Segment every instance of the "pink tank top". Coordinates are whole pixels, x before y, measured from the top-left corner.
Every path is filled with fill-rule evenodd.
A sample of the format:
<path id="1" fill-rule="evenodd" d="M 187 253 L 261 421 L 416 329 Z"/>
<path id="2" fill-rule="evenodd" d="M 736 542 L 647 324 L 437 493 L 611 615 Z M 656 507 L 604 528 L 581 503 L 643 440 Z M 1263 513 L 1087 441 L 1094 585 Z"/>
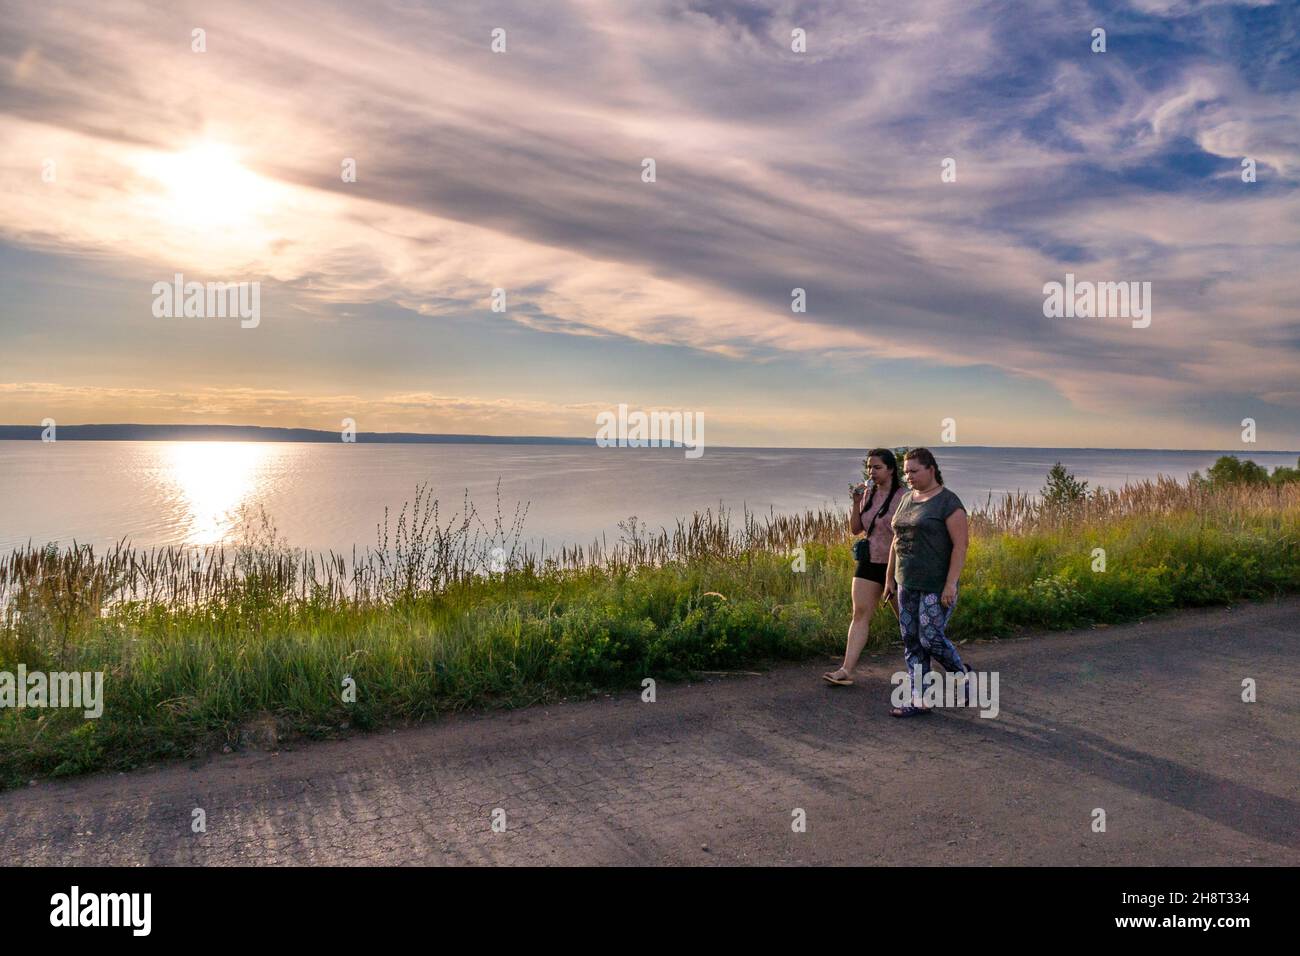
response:
<path id="1" fill-rule="evenodd" d="M 868 552 L 869 560 L 874 563 L 887 563 L 893 536 L 893 530 L 891 525 L 892 511 L 901 499 L 906 490 L 901 484 L 895 493 L 889 509 L 876 520 L 868 539 Z M 889 492 L 888 485 L 876 488 L 870 500 L 864 505 L 861 516 L 864 532 L 871 523 L 871 519 L 884 504 Z"/>

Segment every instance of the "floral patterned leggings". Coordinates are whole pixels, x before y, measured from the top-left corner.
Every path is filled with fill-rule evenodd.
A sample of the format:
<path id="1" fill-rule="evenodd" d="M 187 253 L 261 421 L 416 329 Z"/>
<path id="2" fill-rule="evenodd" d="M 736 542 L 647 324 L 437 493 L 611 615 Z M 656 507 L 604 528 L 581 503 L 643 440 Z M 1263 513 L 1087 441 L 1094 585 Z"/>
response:
<path id="1" fill-rule="evenodd" d="M 942 606 L 939 593 L 910 590 L 899 585 L 898 590 L 898 615 L 908 675 L 910 698 L 913 702 L 921 696 L 922 688 L 916 684 L 917 674 L 922 677 L 931 670 L 931 659 L 936 657 L 949 673 L 964 673 L 967 669 L 955 647 L 945 635 L 944 630 L 955 608 L 956 600 L 947 609 Z"/>

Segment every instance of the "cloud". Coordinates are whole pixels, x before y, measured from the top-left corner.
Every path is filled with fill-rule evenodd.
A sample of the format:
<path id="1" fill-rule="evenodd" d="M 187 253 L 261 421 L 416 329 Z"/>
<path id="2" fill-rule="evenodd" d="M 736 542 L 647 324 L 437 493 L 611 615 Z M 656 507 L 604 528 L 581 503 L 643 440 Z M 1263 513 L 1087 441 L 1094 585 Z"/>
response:
<path id="1" fill-rule="evenodd" d="M 740 360 L 832 351 L 943 366 L 987 366 L 1050 385 L 1082 410 L 1119 410 L 1146 402 L 1172 407 L 1205 393 L 1294 396 L 1298 183 L 1300 91 L 1284 81 L 1287 54 L 1260 35 L 1258 61 L 1236 55 L 1244 30 L 1231 5 L 1150 2 L 1100 7 L 1095 18 L 1046 2 L 1022 10 L 956 0 L 893 3 L 577 2 L 541 7 L 507 3 L 316 5 L 308 12 L 241 2 L 156 9 L 111 0 L 80 15 L 33 4 L 14 12 L 0 47 L 0 187 L 7 240 L 42 250 L 92 252 L 218 278 L 273 278 L 310 303 L 394 303 L 428 316 L 486 312 L 492 288 L 505 288 L 514 321 L 561 335 L 608 336 L 701 349 Z M 148 159 L 205 136 L 234 144 L 267 199 L 239 230 L 195 229 L 168 217 L 170 197 L 147 173 Z M 1156 304 L 1152 328 L 1137 331 L 1123 321 L 1044 319 L 1041 286 L 1070 272 L 1097 280 L 1151 280 Z M 1293 14 L 1267 9 L 1259 34 L 1294 36 Z M 1087 49 L 1096 18 L 1110 24 L 1107 54 Z M 808 30 L 808 56 L 790 52 L 790 29 Z M 1257 159 L 1260 182 L 1240 182 L 1241 157 Z M 507 28 L 508 53 L 489 52 L 490 30 Z M 807 290 L 808 313 L 790 312 L 792 288 Z M 207 53 L 189 52 L 193 27 L 207 30 Z M 957 182 L 940 182 L 942 158 L 957 159 Z M 358 182 L 341 182 L 340 161 L 357 159 Z M 640 181 L 643 158 L 656 159 L 658 182 Z M 58 160 L 55 184 L 38 176 L 45 157 Z"/>
<path id="2" fill-rule="evenodd" d="M 359 431 L 582 437 L 595 439 L 597 414 L 618 410 L 599 402 L 569 402 L 438 393 L 429 391 L 326 394 L 239 386 L 172 389 L 91 385 L 75 386 L 46 382 L 0 382 L 1 425 L 33 424 L 47 417 L 66 423 L 101 423 L 94 411 L 107 405 L 122 410 L 124 420 L 154 424 L 219 423 L 326 429 L 341 426 L 343 418 L 353 418 Z M 709 425 L 761 442 L 763 433 L 746 431 L 746 408 L 717 405 L 708 412 Z M 813 419 L 819 427 L 831 424 L 830 417 L 788 410 L 773 415 L 767 425 L 792 429 Z M 636 407 L 643 411 L 683 411 L 679 408 L 650 405 Z"/>

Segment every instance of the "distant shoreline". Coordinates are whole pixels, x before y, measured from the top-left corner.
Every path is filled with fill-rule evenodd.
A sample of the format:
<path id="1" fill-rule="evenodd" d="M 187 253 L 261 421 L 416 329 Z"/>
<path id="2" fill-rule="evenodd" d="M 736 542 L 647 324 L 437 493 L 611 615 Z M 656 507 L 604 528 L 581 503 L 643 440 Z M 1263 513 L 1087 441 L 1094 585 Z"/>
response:
<path id="1" fill-rule="evenodd" d="M 57 425 L 57 440 L 62 441 L 247 441 L 293 443 L 341 443 L 340 432 L 317 429 L 243 425 L 164 425 L 127 423 L 123 424 L 79 424 Z M 356 444 L 494 444 L 595 446 L 595 437 L 529 436 L 510 436 L 442 433 L 356 432 Z M 1242 456 L 1259 455 L 1300 455 L 1300 451 L 1283 449 L 1165 448 L 1132 447 L 1128 448 L 1045 446 L 987 446 L 962 444 L 959 448 L 1022 451 L 1157 452 L 1222 453 Z M 803 451 L 840 451 L 862 453 L 865 447 L 803 446 L 735 446 L 718 444 L 709 446 L 721 450 Z M 0 441 L 41 441 L 43 429 L 42 425 L 0 425 Z M 681 445 L 665 444 L 658 447 L 681 449 Z"/>
<path id="2" fill-rule="evenodd" d="M 57 441 L 252 441 L 298 443 L 341 443 L 341 432 L 315 429 L 242 425 L 185 425 L 105 424 L 61 425 L 57 426 Z M 596 439 L 537 436 L 454 435 L 448 434 L 356 432 L 356 443 L 466 443 L 593 445 Z M 0 425 L 0 440 L 41 440 L 43 428 L 39 425 Z"/>

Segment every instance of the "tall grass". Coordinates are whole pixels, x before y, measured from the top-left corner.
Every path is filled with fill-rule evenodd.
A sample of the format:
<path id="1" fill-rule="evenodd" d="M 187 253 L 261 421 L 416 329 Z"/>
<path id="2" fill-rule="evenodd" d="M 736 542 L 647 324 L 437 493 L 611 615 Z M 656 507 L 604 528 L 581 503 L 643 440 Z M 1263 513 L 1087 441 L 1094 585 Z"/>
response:
<path id="1" fill-rule="evenodd" d="M 622 523 L 617 541 L 533 553 L 520 544 L 526 507 L 485 520 L 468 501 L 448 516 L 422 487 L 392 522 L 386 513 L 373 548 L 345 555 L 288 548 L 266 516 L 248 515 L 238 540 L 229 547 L 133 549 L 124 542 L 99 554 L 87 546 L 23 548 L 0 560 L 0 669 L 104 671 L 106 709 L 97 721 L 68 710 L 0 710 L 0 786 L 36 776 L 135 766 L 144 761 L 242 745 L 251 723 L 274 724 L 281 733 L 317 737 L 471 707 L 508 706 L 683 674 L 840 651 L 848 624 L 851 565 L 846 515 L 825 510 L 786 515 L 706 511 L 653 531 L 634 518 Z M 1055 628 L 1127 620 L 1160 610 L 1300 591 L 1300 485 L 1205 488 L 1162 479 L 1095 494 L 1057 508 L 1027 496 L 1007 496 L 972 512 L 972 545 L 951 632 L 958 638 L 1002 636 L 1019 627 Z M 873 646 L 897 642 L 893 617 L 881 610 L 872 625 Z M 343 700 L 347 679 L 357 687 L 355 703 Z M 1105 552 L 1105 571 L 1097 571 L 1097 548 Z"/>
<path id="2" fill-rule="evenodd" d="M 745 508 L 737 522 L 727 510 L 698 512 L 668 528 L 650 529 L 634 517 L 619 523 L 620 537 L 612 544 L 603 537 L 586 546 L 568 546 L 551 555 L 531 551 L 521 542 L 525 509 L 517 509 L 509 526 L 503 522 L 499 506 L 491 529 L 466 498 L 464 508 L 440 524 L 439 503 L 419 487 L 413 504 L 403 505 L 391 534 L 388 512 L 377 533 L 378 545 L 346 556 L 335 552 L 312 552 L 288 548 L 265 513 L 243 515 L 241 536 L 234 546 L 131 548 L 125 541 L 97 555 L 90 546 L 21 548 L 0 559 L 0 605 L 18 613 L 56 606 L 62 618 L 98 614 L 111 605 L 129 603 L 170 608 L 237 602 L 304 604 L 333 607 L 381 604 L 444 592 L 495 574 L 529 579 L 571 572 L 625 573 L 703 558 L 736 559 L 756 550 L 784 551 L 808 542 L 827 543 L 846 539 L 846 518 L 829 510 L 759 517 Z"/>

